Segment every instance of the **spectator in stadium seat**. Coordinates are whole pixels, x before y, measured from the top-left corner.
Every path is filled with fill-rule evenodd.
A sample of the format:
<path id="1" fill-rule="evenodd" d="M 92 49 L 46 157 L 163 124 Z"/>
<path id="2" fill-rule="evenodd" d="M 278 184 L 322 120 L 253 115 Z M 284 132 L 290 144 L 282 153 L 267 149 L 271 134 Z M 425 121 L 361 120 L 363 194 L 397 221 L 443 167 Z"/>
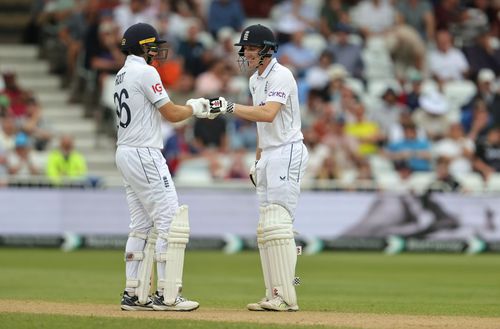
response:
<path id="1" fill-rule="evenodd" d="M 450 159 L 445 157 L 438 157 L 436 161 L 435 168 L 436 177 L 435 178 L 428 188 L 430 191 L 437 192 L 458 192 L 463 190 L 461 185 L 450 172 L 449 167 L 450 163 Z"/>
<path id="2" fill-rule="evenodd" d="M 217 59 L 223 59 L 233 67 L 235 72 L 239 70 L 238 63 L 239 56 L 234 45 L 234 30 L 229 27 L 225 27 L 220 29 L 217 35 L 217 42 L 213 50 L 214 57 Z"/>
<path id="3" fill-rule="evenodd" d="M 268 18 L 271 11 L 276 2 L 275 0 L 261 0 L 257 1 L 253 0 L 241 0 L 243 9 L 247 17 L 262 18 Z"/>
<path id="4" fill-rule="evenodd" d="M 217 95 L 227 95 L 236 92 L 230 84 L 230 81 L 234 72 L 232 72 L 232 66 L 224 59 L 216 59 L 209 65 L 209 69 L 198 76 L 195 81 L 195 93 L 201 97 L 211 98 Z"/>
<path id="5" fill-rule="evenodd" d="M 229 179 L 248 179 L 248 173 L 249 169 L 245 162 L 245 158 L 246 152 L 243 148 L 233 153 L 230 159 L 229 167 L 227 171 L 226 178 Z"/>
<path id="6" fill-rule="evenodd" d="M 285 0 L 275 6 L 272 11 L 276 13 L 275 17 L 273 17 L 274 22 L 273 22 L 277 32 L 277 39 L 279 44 L 283 44 L 290 41 L 292 34 L 298 31 L 305 31 L 310 32 L 315 31 L 319 28 L 318 19 L 318 14 L 314 7 L 302 0 Z"/>
<path id="7" fill-rule="evenodd" d="M 427 0 L 404 0 L 402 1 L 398 1 L 397 6 L 399 20 L 411 26 L 418 32 L 422 39 L 429 43 L 434 42 L 435 26 L 435 18 L 432 4 Z"/>
<path id="8" fill-rule="evenodd" d="M 472 79 L 477 79 L 480 71 L 484 69 L 491 70 L 496 75 L 500 74 L 500 49 L 493 47 L 493 37 L 485 26 L 483 32 L 476 38 L 476 42 L 472 45 L 464 48 L 464 52 L 470 67 L 470 74 Z"/>
<path id="9" fill-rule="evenodd" d="M 52 184 L 59 185 L 64 179 L 84 183 L 87 179 L 87 164 L 83 155 L 74 149 L 74 144 L 73 137 L 68 135 L 61 135 L 59 142 L 59 148 L 51 151 L 48 157 L 46 167 L 46 174 Z"/>
<path id="10" fill-rule="evenodd" d="M 4 94 L 2 94 L 2 89 L 0 89 L 0 119 L 4 118 L 11 114 L 10 111 L 10 101 L 8 97 Z"/>
<path id="11" fill-rule="evenodd" d="M 23 132 L 18 132 L 15 137 L 15 147 L 14 152 L 9 152 L 7 159 L 9 174 L 13 176 L 24 176 L 39 175 L 41 172 L 38 164 L 34 158 L 31 148 L 30 143 L 29 136 Z"/>
<path id="12" fill-rule="evenodd" d="M 18 130 L 16 126 L 15 120 L 13 116 L 6 116 L 1 120 L 0 139 L 0 147 L 8 152 L 14 151 L 15 147 L 15 140 Z"/>
<path id="13" fill-rule="evenodd" d="M 369 156 L 377 153 L 379 149 L 379 145 L 385 140 L 385 136 L 377 123 L 368 119 L 365 115 L 365 107 L 361 102 L 357 102 L 355 106 L 353 106 L 351 110 L 354 120 L 346 123 L 345 131 L 347 135 L 354 137 L 357 141 L 358 145 L 358 153 L 362 156 Z"/>
<path id="14" fill-rule="evenodd" d="M 183 60 L 183 71 L 194 77 L 196 77 L 207 69 L 208 57 L 207 51 L 202 43 L 198 40 L 200 29 L 200 22 L 195 19 L 191 19 L 186 34 L 185 38 L 180 41 L 179 45 L 178 54 Z"/>
<path id="15" fill-rule="evenodd" d="M 320 55 L 319 59 L 317 63 L 307 70 L 306 69 L 304 80 L 307 85 L 307 89 L 310 90 L 311 89 L 320 91 L 327 87 L 330 80 L 330 77 L 327 71 L 334 61 L 334 56 L 332 52 L 328 50 L 324 50 Z"/>
<path id="16" fill-rule="evenodd" d="M 337 120 L 331 120 L 328 123 L 326 132 L 320 141 L 322 146 L 323 146 L 329 149 L 324 154 L 330 154 L 338 167 L 339 171 L 343 172 L 357 167 L 357 165 L 363 161 L 362 155 L 359 154 L 359 142 L 355 136 L 346 133 L 346 123 L 342 118 Z"/>
<path id="17" fill-rule="evenodd" d="M 439 139 L 446 135 L 451 124 L 451 119 L 447 114 L 449 111 L 449 104 L 446 99 L 441 93 L 434 91 L 423 95 L 419 98 L 420 108 L 413 112 L 412 117 L 415 124 L 419 127 L 424 129 L 429 140 L 434 141 Z"/>
<path id="18" fill-rule="evenodd" d="M 486 137 L 483 141 L 479 141 L 476 145 L 476 149 L 474 163 L 474 169 L 480 173 L 486 182 L 491 175 L 491 174 L 496 172 L 500 172 L 500 127 L 496 127 L 489 130 Z"/>
<path id="19" fill-rule="evenodd" d="M 462 80 L 467 76 L 469 69 L 469 65 L 465 56 L 461 50 L 453 46 L 453 40 L 449 31 L 445 30 L 441 30 L 436 33 L 436 49 L 431 49 L 428 53 L 428 63 L 430 74 L 437 80 L 444 82 L 452 80 Z"/>
<path id="20" fill-rule="evenodd" d="M 373 107 L 373 109 L 369 116 L 370 119 L 377 123 L 380 128 L 382 133 L 387 136 L 389 133 L 392 126 L 398 123 L 402 112 L 408 111 L 408 108 L 403 104 L 399 103 L 397 94 L 393 87 L 387 87 L 380 97 L 381 101 L 378 106 Z"/>
<path id="21" fill-rule="evenodd" d="M 423 40 L 414 28 L 408 25 L 403 24 L 399 24 L 386 33 L 384 37 L 385 43 L 388 51 L 394 64 L 395 72 L 397 77 L 404 77 L 409 69 L 416 69 L 421 71 L 425 70 L 426 55 L 427 49 Z"/>
<path id="22" fill-rule="evenodd" d="M 123 3 L 115 8 L 114 7 L 113 13 L 114 21 L 117 23 L 119 30 L 117 31 L 118 35 L 122 36 L 126 29 L 132 25 L 137 23 L 144 22 L 154 22 L 155 20 L 156 13 L 153 7 L 151 7 L 148 0 L 131 0 Z"/>
<path id="23" fill-rule="evenodd" d="M 358 100 L 357 97 L 351 89 L 346 85 L 345 81 L 349 74 L 341 64 L 334 64 L 327 70 L 330 77 L 330 82 L 325 91 L 325 97 L 328 101 L 329 112 L 330 116 L 337 120 L 341 118 L 349 122 L 355 119 L 352 113 L 351 108 L 357 105 Z"/>
<path id="24" fill-rule="evenodd" d="M 243 11 L 240 0 L 212 0 L 209 6 L 207 18 L 208 29 L 211 34 L 216 38 L 220 29 L 224 27 L 231 27 L 236 31 L 240 31 L 242 27 L 243 22 L 245 19 L 245 14 Z"/>
<path id="25" fill-rule="evenodd" d="M 407 79 L 410 84 L 410 88 L 408 92 L 405 93 L 404 101 L 406 105 L 410 110 L 412 112 L 420 107 L 419 99 L 422 94 L 422 90 L 423 78 L 422 73 L 417 70 L 409 70 Z"/>
<path id="26" fill-rule="evenodd" d="M 453 123 L 450 127 L 449 131 L 446 137 L 434 143 L 433 148 L 433 153 L 436 158 L 445 158 L 449 159 L 449 170 L 451 174 L 455 176 L 468 173 L 472 171 L 472 159 L 475 149 L 475 144 L 473 140 L 465 136 L 463 129 L 460 123 Z"/>
<path id="27" fill-rule="evenodd" d="M 432 157 L 431 150 L 431 145 L 427 139 L 418 139 L 417 134 L 416 126 L 412 124 L 404 125 L 404 139 L 399 142 L 388 144 L 386 155 L 396 164 L 401 163 L 406 163 L 411 171 L 411 172 L 420 171 L 431 171 L 431 161 Z"/>
<path id="28" fill-rule="evenodd" d="M 325 157 L 315 175 L 316 180 L 317 179 L 324 180 L 336 180 L 341 178 L 342 174 L 342 173 L 335 160 L 333 156 L 333 155 L 330 154 Z"/>
<path id="29" fill-rule="evenodd" d="M 43 115 L 42 109 L 38 102 L 32 97 L 28 102 L 25 116 L 16 120 L 16 123 L 20 130 L 25 132 L 31 137 L 34 149 L 38 151 L 44 151 L 47 145 L 52 138 L 52 132 L 50 127 Z"/>
<path id="30" fill-rule="evenodd" d="M 8 181 L 8 172 L 7 155 L 7 151 L 0 144 L 0 187 L 3 187 L 7 185 Z"/>
<path id="31" fill-rule="evenodd" d="M 24 89 L 18 84 L 16 72 L 8 71 L 3 73 L 3 77 L 5 85 L 3 92 L 9 99 L 10 107 L 10 113 L 14 115 L 17 119 L 26 115 L 26 110 L 29 101 L 32 96 L 31 92 Z"/>
<path id="32" fill-rule="evenodd" d="M 404 138 L 404 127 L 408 125 L 414 125 L 411 112 L 407 110 L 403 110 L 400 114 L 398 122 L 389 127 L 387 143 L 396 143 L 402 141 Z M 417 139 L 426 139 L 426 134 L 425 130 L 421 127 L 416 127 L 417 133 Z"/>
<path id="33" fill-rule="evenodd" d="M 472 113 L 470 120 L 464 120 L 464 116 L 462 119 L 462 123 L 467 134 L 468 138 L 469 138 L 477 143 L 484 140 L 486 137 L 488 132 L 493 125 L 493 121 L 492 116 L 489 112 L 486 105 L 485 100 L 479 99 L 474 102 L 473 106 Z"/>
<path id="34" fill-rule="evenodd" d="M 189 120 L 185 120 L 174 124 L 170 123 L 173 127 L 173 131 L 169 136 L 165 138 L 164 145 L 162 152 L 172 175 L 174 177 L 177 170 L 183 161 L 197 156 L 201 152 L 187 138 L 189 124 Z"/>
<path id="35" fill-rule="evenodd" d="M 226 152 L 229 146 L 228 141 L 227 135 L 226 120 L 224 116 L 219 116 L 212 120 L 208 119 L 202 119 L 196 118 L 193 129 L 194 139 L 194 146 L 199 149 L 208 148 L 213 148 L 220 152 Z"/>
<path id="36" fill-rule="evenodd" d="M 91 54 L 90 61 L 91 69 L 98 72 L 100 81 L 104 78 L 104 76 L 110 73 L 112 74 L 116 73 L 123 64 L 125 58 L 120 49 L 121 36 L 119 33 L 119 29 L 115 22 L 109 17 L 105 17 L 101 22 L 98 29 L 98 43 L 97 48 L 93 54 Z"/>
<path id="37" fill-rule="evenodd" d="M 449 30 L 456 29 L 457 25 L 461 23 L 463 19 L 463 11 L 464 9 L 461 5 L 460 0 L 441 0 L 436 3 L 434 8 L 434 12 L 436 24 L 436 30 Z"/>
<path id="38" fill-rule="evenodd" d="M 360 31 L 365 38 L 376 35 L 382 35 L 394 27 L 396 23 L 396 10 L 390 1 L 380 0 L 361 0 L 358 4 L 352 11 L 353 23 Z"/>
<path id="39" fill-rule="evenodd" d="M 290 41 L 285 43 L 279 47 L 277 57 L 281 64 L 289 68 L 296 77 L 303 77 L 307 69 L 311 68 L 317 61 L 317 57 L 313 50 L 304 46 L 303 41 L 305 33 L 304 30 L 299 30 L 292 33 Z"/>
<path id="40" fill-rule="evenodd" d="M 481 69 L 477 77 L 476 83 L 477 89 L 476 93 L 467 104 L 462 107 L 461 118 L 462 123 L 468 132 L 472 123 L 472 118 L 476 102 L 480 100 L 483 101 L 489 113 L 494 125 L 500 125 L 500 96 L 495 81 L 495 73 L 489 69 Z"/>
<path id="41" fill-rule="evenodd" d="M 332 40 L 334 37 L 334 33 L 339 23 L 347 24 L 350 20 L 349 15 L 349 10 L 350 8 L 348 4 L 341 0 L 326 0 L 323 4 L 320 11 L 320 31 L 327 40 Z"/>
<path id="42" fill-rule="evenodd" d="M 350 74 L 352 76 L 358 79 L 363 79 L 364 67 L 362 56 L 362 46 L 349 41 L 349 35 L 354 32 L 352 27 L 343 23 L 339 23 L 336 27 L 331 42 L 328 47 L 328 50 L 331 51 L 335 59 L 335 63 L 342 65 Z"/>

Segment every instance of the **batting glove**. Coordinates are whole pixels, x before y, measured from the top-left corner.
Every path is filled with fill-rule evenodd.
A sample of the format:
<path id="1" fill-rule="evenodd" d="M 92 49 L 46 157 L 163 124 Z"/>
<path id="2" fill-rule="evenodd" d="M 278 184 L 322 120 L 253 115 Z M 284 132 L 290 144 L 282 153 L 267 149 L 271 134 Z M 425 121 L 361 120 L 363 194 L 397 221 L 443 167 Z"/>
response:
<path id="1" fill-rule="evenodd" d="M 213 119 L 217 117 L 218 115 L 228 113 L 232 113 L 234 109 L 234 103 L 230 101 L 228 101 L 223 97 L 219 97 L 217 98 L 213 98 L 209 100 L 209 106 L 210 108 L 208 117 L 209 119 Z"/>
<path id="2" fill-rule="evenodd" d="M 249 177 L 253 185 L 256 186 L 256 168 L 258 161 L 257 159 L 251 167 L 249 173 Z"/>
<path id="3" fill-rule="evenodd" d="M 195 99 L 189 99 L 186 103 L 186 105 L 191 106 L 193 110 L 193 115 L 197 117 L 198 118 L 207 118 L 209 114 L 209 102 L 207 99 L 203 98 L 199 98 Z"/>

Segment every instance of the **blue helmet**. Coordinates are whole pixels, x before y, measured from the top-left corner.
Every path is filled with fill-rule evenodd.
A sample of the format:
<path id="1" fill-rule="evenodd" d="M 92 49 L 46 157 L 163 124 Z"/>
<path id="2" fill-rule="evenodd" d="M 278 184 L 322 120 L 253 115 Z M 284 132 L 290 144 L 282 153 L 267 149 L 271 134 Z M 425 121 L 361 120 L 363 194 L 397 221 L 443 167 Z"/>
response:
<path id="1" fill-rule="evenodd" d="M 233 45 L 240 46 L 239 55 L 243 57 L 244 46 L 255 46 L 262 47 L 262 49 L 259 53 L 259 55 L 267 57 L 272 55 L 268 51 L 272 50 L 276 53 L 278 46 L 273 33 L 270 29 L 260 24 L 257 24 L 246 27 L 241 34 L 240 41 Z"/>

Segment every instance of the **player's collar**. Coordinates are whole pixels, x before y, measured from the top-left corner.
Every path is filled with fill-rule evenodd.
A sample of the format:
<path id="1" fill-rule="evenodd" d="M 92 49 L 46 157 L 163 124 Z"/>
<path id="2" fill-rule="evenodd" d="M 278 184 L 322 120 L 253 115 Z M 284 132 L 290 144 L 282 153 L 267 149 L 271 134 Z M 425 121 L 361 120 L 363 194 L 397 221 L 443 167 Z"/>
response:
<path id="1" fill-rule="evenodd" d="M 126 59 L 126 62 L 134 62 L 147 65 L 146 61 L 143 57 L 134 55 L 128 55 Z"/>
<path id="2" fill-rule="evenodd" d="M 268 78 L 267 77 L 268 75 L 274 66 L 277 62 L 276 58 L 272 58 L 271 60 L 264 71 L 261 75 L 257 74 L 257 78 L 262 79 Z"/>

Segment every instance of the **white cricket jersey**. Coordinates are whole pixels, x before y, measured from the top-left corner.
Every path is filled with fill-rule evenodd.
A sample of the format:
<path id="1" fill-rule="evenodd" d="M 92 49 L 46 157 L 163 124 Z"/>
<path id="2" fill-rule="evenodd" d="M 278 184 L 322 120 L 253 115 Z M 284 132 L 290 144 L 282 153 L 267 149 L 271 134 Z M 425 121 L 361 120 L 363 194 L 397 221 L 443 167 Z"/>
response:
<path id="1" fill-rule="evenodd" d="M 157 108 L 170 101 L 168 94 L 164 89 L 159 75 L 155 68 L 147 64 L 144 58 L 133 55 L 128 55 L 124 65 L 117 74 L 115 81 L 115 86 L 114 101 L 118 117 L 117 132 L 117 145 L 125 145 L 135 147 L 149 147 L 161 149 L 163 145 L 161 129 L 161 114 Z"/>
<path id="2" fill-rule="evenodd" d="M 303 135 L 301 131 L 301 116 L 298 97 L 298 90 L 296 82 L 293 75 L 290 70 L 279 63 L 274 57 L 261 75 L 256 72 L 250 77 L 249 84 L 254 106 L 260 106 L 271 101 L 283 104 L 272 123 L 262 122 L 257 122 L 258 141 L 259 143 L 258 147 L 264 149 L 294 143 L 303 140 Z"/>

